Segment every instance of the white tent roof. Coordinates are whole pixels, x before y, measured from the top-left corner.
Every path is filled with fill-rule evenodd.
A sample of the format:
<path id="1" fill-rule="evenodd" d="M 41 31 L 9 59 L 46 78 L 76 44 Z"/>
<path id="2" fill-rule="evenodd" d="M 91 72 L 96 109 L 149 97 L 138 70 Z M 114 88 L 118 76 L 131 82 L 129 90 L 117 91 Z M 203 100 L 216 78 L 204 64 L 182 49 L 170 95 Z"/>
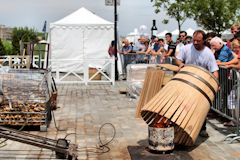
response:
<path id="1" fill-rule="evenodd" d="M 176 29 L 170 33 L 172 33 L 172 35 L 179 35 L 179 31 L 180 30 Z"/>
<path id="2" fill-rule="evenodd" d="M 137 28 L 135 28 L 133 32 L 131 32 L 126 36 L 135 36 L 140 35 L 140 34 Z"/>
<path id="3" fill-rule="evenodd" d="M 131 42 L 136 43 L 137 42 L 139 37 L 140 37 L 140 34 L 137 28 L 136 27 L 132 33 L 131 31 L 128 35 L 127 33 L 126 39 L 130 40 L 128 41 Z"/>
<path id="4" fill-rule="evenodd" d="M 95 25 L 99 24 L 100 25 L 105 24 L 110 25 L 108 24 L 113 24 L 113 23 L 106 20 L 96 15 L 90 11 L 83 7 L 81 8 L 69 15 L 63 18 L 58 21 L 54 22 L 54 24 L 67 25 L 78 25 L 80 24 L 85 25 L 89 25 L 93 24 Z"/>
<path id="5" fill-rule="evenodd" d="M 192 36 L 195 30 L 191 29 L 193 28 L 188 28 L 186 31 L 188 36 Z"/>
<path id="6" fill-rule="evenodd" d="M 165 30 L 161 32 L 156 35 L 160 37 L 166 36 L 164 35 L 170 31 L 167 30 Z"/>
<path id="7" fill-rule="evenodd" d="M 223 30 L 221 38 L 224 39 L 228 40 L 232 38 L 233 38 L 233 34 L 232 34 L 230 29 L 228 29 L 224 31 Z"/>
<path id="8" fill-rule="evenodd" d="M 90 63 L 87 60 L 92 58 L 97 59 L 104 59 L 108 57 L 108 49 L 109 45 L 114 38 L 114 24 L 94 14 L 88 10 L 84 8 L 80 8 L 80 9 L 76 11 L 56 22 L 50 24 L 50 44 L 51 58 L 55 60 L 68 59 L 77 59 L 82 62 L 76 61 L 69 61 L 65 62 L 63 66 L 58 67 L 58 63 L 52 63 L 52 69 L 54 70 L 58 69 L 62 71 L 76 70 L 82 73 L 83 69 L 84 63 Z M 106 62 L 101 61 L 95 62 L 91 62 L 96 66 L 102 66 Z"/>

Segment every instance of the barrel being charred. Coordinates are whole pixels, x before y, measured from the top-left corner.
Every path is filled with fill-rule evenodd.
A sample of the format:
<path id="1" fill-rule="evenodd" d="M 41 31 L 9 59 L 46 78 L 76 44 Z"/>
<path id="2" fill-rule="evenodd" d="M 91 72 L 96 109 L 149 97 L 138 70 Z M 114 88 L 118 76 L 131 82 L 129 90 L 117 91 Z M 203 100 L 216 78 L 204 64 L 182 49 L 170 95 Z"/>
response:
<path id="1" fill-rule="evenodd" d="M 177 144 L 185 145 L 189 146 L 194 144 L 209 110 L 218 88 L 218 82 L 211 73 L 204 69 L 203 68 L 191 65 L 187 65 L 179 71 L 149 102 L 145 105 L 143 107 L 141 111 L 141 115 L 147 124 L 152 124 L 157 122 L 156 119 L 160 117 L 164 117 L 168 120 L 171 121 L 174 126 L 175 133 L 174 138 L 174 142 Z"/>

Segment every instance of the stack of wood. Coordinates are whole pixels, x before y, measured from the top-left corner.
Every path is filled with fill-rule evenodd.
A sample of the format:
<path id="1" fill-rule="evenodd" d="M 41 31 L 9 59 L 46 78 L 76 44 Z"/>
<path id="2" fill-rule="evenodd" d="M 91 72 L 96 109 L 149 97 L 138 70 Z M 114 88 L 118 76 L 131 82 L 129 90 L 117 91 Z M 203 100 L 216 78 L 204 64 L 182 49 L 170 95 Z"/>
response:
<path id="1" fill-rule="evenodd" d="M 41 125 L 46 123 L 47 119 L 47 112 L 49 112 L 48 107 L 50 97 L 49 92 L 47 85 L 47 81 L 46 77 L 42 74 L 29 72 L 30 73 L 23 73 L 19 72 L 4 73 L 1 77 L 2 86 L 1 91 L 2 89 L 2 94 L 0 100 L 0 125 Z"/>
<path id="2" fill-rule="evenodd" d="M 20 103 L 15 103 L 8 102 L 4 100 L 0 106 L 0 124 L 3 125 L 21 125 L 25 124 L 30 125 L 40 125 L 44 123 L 45 123 L 46 115 L 46 104 L 40 103 L 24 103 L 26 104 Z"/>

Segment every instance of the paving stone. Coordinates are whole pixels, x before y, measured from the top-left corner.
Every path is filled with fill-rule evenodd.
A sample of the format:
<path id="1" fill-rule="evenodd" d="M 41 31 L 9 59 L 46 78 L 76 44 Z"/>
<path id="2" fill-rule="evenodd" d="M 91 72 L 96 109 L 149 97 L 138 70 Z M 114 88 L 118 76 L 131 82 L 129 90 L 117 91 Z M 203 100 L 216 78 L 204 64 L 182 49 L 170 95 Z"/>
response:
<path id="1" fill-rule="evenodd" d="M 92 84 L 87 86 L 80 84 L 58 84 L 58 109 L 54 113 L 58 129 L 63 129 L 63 131 L 58 130 L 55 128 L 54 121 L 51 121 L 47 132 L 29 131 L 30 133 L 54 139 L 63 138 L 68 134 L 67 139 L 79 146 L 79 160 L 156 160 L 160 159 L 169 160 L 235 160 L 240 159 L 240 146 L 238 142 L 232 144 L 228 144 L 227 141 L 223 141 L 229 129 L 224 127 L 221 122 L 216 119 L 208 119 L 207 130 L 210 136 L 208 139 L 198 138 L 195 146 L 191 147 L 175 148 L 172 154 L 155 154 L 151 153 L 147 150 L 148 142 L 148 127 L 144 121 L 141 118 L 135 119 L 135 111 L 138 100 L 129 98 L 125 95 L 119 94 L 119 88 L 126 88 L 127 82 L 125 81 L 117 81 L 115 86 L 98 84 Z M 0 153 L 0 159 L 55 159 L 55 152 L 45 149 L 41 149 L 37 147 L 8 140 L 6 146 L 1 148 Z M 108 146 L 110 147 L 110 151 L 101 154 L 95 153 L 103 151 L 95 149 L 99 144 L 99 129 L 106 123 L 111 123 L 115 127 L 116 134 L 112 142 Z M 113 134 L 113 129 L 109 126 L 105 126 L 100 133 L 103 143 L 110 139 Z"/>

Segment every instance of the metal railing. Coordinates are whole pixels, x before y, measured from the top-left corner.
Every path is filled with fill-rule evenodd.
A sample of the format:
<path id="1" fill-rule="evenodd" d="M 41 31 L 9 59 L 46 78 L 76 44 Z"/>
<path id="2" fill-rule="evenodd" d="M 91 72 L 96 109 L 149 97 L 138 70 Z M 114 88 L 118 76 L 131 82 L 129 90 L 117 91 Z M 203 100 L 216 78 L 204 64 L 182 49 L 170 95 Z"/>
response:
<path id="1" fill-rule="evenodd" d="M 220 67 L 219 70 L 219 80 L 220 86 L 219 90 L 216 95 L 215 100 L 211 109 L 219 114 L 224 117 L 228 119 L 236 124 L 236 133 L 227 135 L 225 139 L 226 140 L 230 139 L 230 143 L 231 143 L 236 140 L 240 139 L 239 126 L 240 121 L 239 120 L 239 110 L 240 90 L 240 77 L 239 72 L 235 69 L 229 69 L 224 67 Z"/>
<path id="2" fill-rule="evenodd" d="M 174 58 L 175 57 L 166 57 L 166 58 L 161 56 L 161 55 L 152 56 L 151 54 L 146 54 L 143 52 L 135 52 L 137 53 L 120 54 L 120 57 L 122 65 L 123 74 L 127 74 L 127 65 L 132 64 L 137 64 L 141 63 L 146 64 L 160 64 L 164 63 L 173 64 L 175 63 Z"/>

